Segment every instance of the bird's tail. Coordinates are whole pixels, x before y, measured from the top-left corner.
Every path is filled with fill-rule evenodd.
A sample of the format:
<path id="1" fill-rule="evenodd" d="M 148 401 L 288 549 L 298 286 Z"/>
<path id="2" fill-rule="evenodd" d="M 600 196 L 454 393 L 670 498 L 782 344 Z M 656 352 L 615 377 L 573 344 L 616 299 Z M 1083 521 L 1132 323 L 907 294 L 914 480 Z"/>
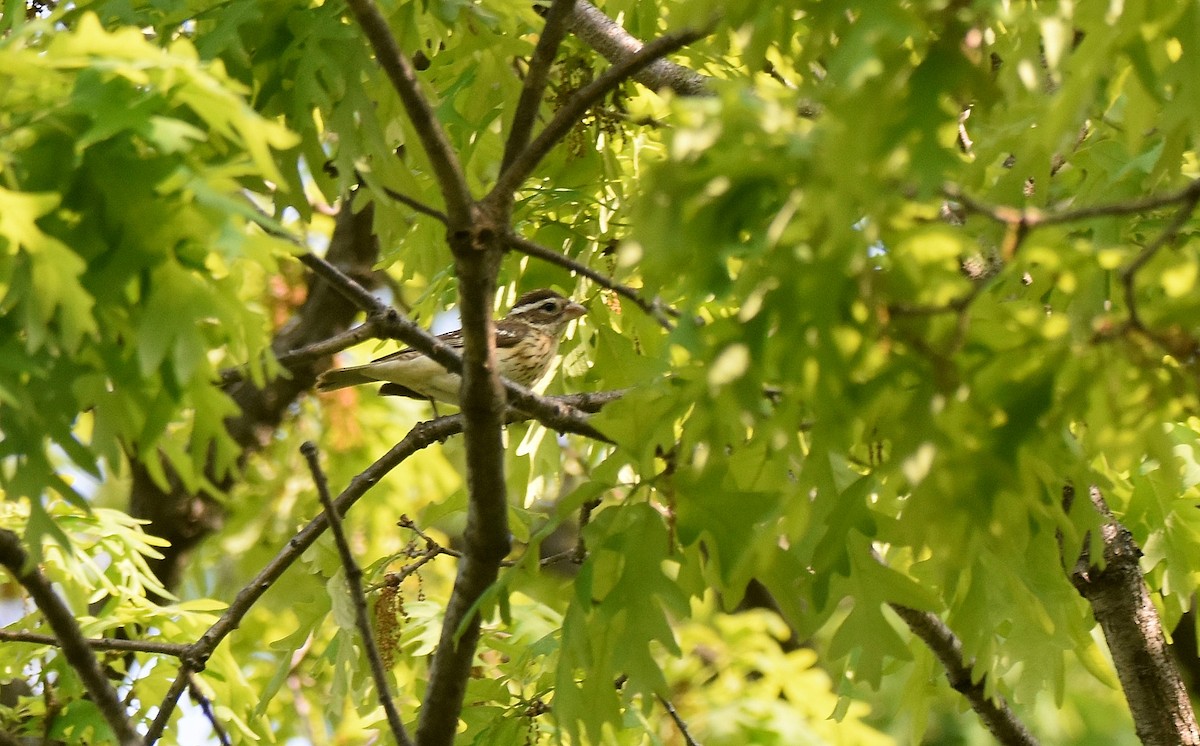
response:
<path id="1" fill-rule="evenodd" d="M 362 384 L 377 382 L 377 379 L 364 373 L 363 369 L 369 367 L 364 365 L 330 370 L 323 373 L 317 378 L 317 390 L 322 391 L 330 391 Z"/>

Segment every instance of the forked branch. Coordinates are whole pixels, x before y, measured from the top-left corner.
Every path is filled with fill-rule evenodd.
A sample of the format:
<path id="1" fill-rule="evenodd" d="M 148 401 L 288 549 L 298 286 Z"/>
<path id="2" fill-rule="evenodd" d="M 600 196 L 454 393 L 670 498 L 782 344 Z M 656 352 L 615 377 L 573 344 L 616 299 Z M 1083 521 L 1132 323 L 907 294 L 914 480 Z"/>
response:
<path id="1" fill-rule="evenodd" d="M 665 35 L 645 45 L 641 49 L 616 63 L 593 81 L 576 92 L 558 111 L 553 118 L 529 145 L 501 173 L 494 188 L 483 201 L 496 204 L 509 204 L 515 193 L 538 165 L 578 122 L 588 110 L 628 78 L 664 56 L 707 35 L 709 29 L 688 29 Z"/>
<path id="2" fill-rule="evenodd" d="M 473 202 L 460 161 L 436 115 L 432 106 L 421 90 L 413 66 L 401 51 L 384 18 L 374 0 L 348 0 L 348 4 L 375 52 L 377 61 L 388 76 L 400 97 L 432 167 L 445 203 L 446 213 L 451 230 L 465 229 L 471 223 L 471 206 Z"/>
<path id="3" fill-rule="evenodd" d="M 388 685 L 387 673 L 378 649 L 369 619 L 367 603 L 362 583 L 362 571 L 355 560 L 342 526 L 341 518 L 330 495 L 326 476 L 320 465 L 317 449 L 313 443 L 307 441 L 300 447 L 311 473 L 341 560 L 355 615 L 355 621 L 374 681 L 378 697 L 385 713 L 394 738 L 401 746 L 411 746 L 412 742 L 398 713 Z"/>
<path id="4" fill-rule="evenodd" d="M 24 587 L 54 632 L 66 661 L 77 674 L 95 704 L 122 746 L 140 746 L 143 741 L 126 715 L 126 709 L 106 676 L 72 612 L 54 590 L 51 584 L 32 561 L 17 534 L 7 530 L 0 530 L 0 562 L 20 585 Z"/>
<path id="5" fill-rule="evenodd" d="M 146 742 L 151 745 L 161 736 L 187 684 L 188 676 L 203 669 L 207 661 L 220 643 L 240 625 L 241 621 L 257 601 L 273 586 L 301 555 L 316 541 L 329 525 L 328 515 L 323 511 L 293 537 L 277 555 L 240 591 L 220 618 L 181 656 L 181 670 L 160 706 L 160 710 L 147 735 Z M 461 431 L 462 419 L 455 415 L 418 424 L 395 446 L 352 480 L 333 503 L 338 514 L 343 515 L 373 486 L 386 474 L 416 452 Z"/>

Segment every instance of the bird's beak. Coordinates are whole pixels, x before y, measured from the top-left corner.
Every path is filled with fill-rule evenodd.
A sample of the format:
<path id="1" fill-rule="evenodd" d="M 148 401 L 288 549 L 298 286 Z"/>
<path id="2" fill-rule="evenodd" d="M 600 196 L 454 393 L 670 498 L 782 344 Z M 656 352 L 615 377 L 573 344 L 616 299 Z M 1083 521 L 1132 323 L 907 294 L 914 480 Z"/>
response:
<path id="1" fill-rule="evenodd" d="M 571 302 L 563 309 L 563 314 L 567 320 L 578 318 L 586 314 L 587 313 L 587 309 L 579 303 Z"/>

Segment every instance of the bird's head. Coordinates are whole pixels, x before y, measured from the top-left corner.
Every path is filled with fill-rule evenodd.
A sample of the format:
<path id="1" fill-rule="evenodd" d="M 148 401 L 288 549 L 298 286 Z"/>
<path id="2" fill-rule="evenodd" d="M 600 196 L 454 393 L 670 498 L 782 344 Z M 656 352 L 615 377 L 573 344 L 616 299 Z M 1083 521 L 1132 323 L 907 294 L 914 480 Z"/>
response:
<path id="1" fill-rule="evenodd" d="M 524 322 L 536 327 L 550 330 L 555 334 L 561 333 L 568 322 L 585 314 L 586 310 L 583 306 L 566 298 L 549 289 L 541 289 L 528 292 L 520 296 L 505 319 Z"/>

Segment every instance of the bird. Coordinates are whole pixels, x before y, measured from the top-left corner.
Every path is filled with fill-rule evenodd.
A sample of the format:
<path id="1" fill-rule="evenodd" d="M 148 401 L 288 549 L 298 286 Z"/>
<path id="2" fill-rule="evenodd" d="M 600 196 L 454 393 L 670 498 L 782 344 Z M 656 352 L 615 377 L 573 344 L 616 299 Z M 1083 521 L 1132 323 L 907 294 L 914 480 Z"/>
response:
<path id="1" fill-rule="evenodd" d="M 504 378 L 527 387 L 544 377 L 556 354 L 561 336 L 569 321 L 585 315 L 586 308 L 548 288 L 528 291 L 520 296 L 506 316 L 494 324 L 498 371 Z M 318 391 L 330 391 L 352 386 L 377 382 L 385 382 L 379 393 L 386 395 L 397 395 L 458 405 L 461 378 L 418 350 L 407 348 L 362 365 L 330 370 L 318 377 L 317 386 Z M 438 335 L 441 341 L 461 352 L 463 341 L 461 329 Z"/>

